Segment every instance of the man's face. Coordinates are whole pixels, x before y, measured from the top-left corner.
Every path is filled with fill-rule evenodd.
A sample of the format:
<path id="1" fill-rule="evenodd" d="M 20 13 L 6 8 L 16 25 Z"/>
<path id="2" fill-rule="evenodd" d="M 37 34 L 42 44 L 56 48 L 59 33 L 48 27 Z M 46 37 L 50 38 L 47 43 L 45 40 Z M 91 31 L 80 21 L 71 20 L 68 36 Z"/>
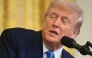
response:
<path id="1" fill-rule="evenodd" d="M 54 8 L 51 9 L 48 15 L 44 20 L 44 22 L 42 34 L 43 40 L 46 42 L 59 43 L 60 45 L 60 41 L 63 36 L 67 36 L 73 38 L 75 37 L 74 27 L 76 20 L 76 16 L 73 12 L 68 10 L 64 8 L 62 9 L 54 7 Z"/>

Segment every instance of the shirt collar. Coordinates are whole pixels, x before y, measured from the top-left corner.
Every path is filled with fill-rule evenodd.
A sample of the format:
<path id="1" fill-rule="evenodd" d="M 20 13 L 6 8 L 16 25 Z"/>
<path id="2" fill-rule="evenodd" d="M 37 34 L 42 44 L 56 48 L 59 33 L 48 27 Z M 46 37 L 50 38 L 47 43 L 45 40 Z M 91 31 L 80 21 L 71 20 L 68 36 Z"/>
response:
<path id="1" fill-rule="evenodd" d="M 45 45 L 43 41 L 43 52 L 44 54 L 47 50 L 48 52 L 48 50 Z"/>
<path id="2" fill-rule="evenodd" d="M 60 58 L 62 55 L 62 51 L 64 47 L 63 47 L 59 49 L 55 51 L 54 50 L 55 58 Z M 48 52 L 48 50 L 45 45 L 43 41 L 43 55 L 47 50 Z"/>

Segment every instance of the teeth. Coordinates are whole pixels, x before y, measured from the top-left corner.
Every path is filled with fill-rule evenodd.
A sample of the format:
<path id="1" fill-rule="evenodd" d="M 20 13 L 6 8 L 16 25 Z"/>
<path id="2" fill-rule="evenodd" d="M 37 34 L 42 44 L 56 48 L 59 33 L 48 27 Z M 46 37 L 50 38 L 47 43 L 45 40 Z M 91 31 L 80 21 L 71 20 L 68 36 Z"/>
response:
<path id="1" fill-rule="evenodd" d="M 50 31 L 53 33 L 57 35 L 58 35 L 58 33 L 54 31 Z"/>

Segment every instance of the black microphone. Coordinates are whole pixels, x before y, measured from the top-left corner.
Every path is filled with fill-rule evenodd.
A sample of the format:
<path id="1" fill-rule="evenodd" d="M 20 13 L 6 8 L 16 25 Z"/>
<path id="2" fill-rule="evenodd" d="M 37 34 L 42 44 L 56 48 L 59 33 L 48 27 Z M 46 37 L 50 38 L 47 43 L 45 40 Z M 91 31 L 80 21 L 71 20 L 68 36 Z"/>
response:
<path id="1" fill-rule="evenodd" d="M 78 50 L 82 55 L 87 55 L 87 54 L 92 56 L 92 53 L 89 48 L 85 45 L 82 46 L 77 43 L 76 42 L 75 40 L 66 36 L 63 36 L 61 40 L 61 44 L 62 44 L 69 48 L 74 48 Z"/>
<path id="2" fill-rule="evenodd" d="M 63 36 L 61 40 L 61 44 L 62 44 L 69 48 L 74 48 L 80 50 L 81 46 L 82 45 L 77 44 L 75 40 L 66 36 Z"/>
<path id="3" fill-rule="evenodd" d="M 89 41 L 87 41 L 86 45 L 90 46 L 92 49 L 92 43 Z"/>

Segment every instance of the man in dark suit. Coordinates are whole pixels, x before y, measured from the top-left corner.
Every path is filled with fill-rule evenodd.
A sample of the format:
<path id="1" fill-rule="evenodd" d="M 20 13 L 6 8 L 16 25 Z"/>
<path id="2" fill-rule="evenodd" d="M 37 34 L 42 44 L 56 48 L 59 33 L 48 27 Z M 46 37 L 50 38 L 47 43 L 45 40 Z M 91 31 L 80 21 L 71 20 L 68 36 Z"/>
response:
<path id="1" fill-rule="evenodd" d="M 73 56 L 68 53 L 68 52 L 63 49 L 63 45 L 60 43 L 60 39 L 61 40 L 63 36 L 67 36 L 71 38 L 74 38 L 79 34 L 81 25 L 82 25 L 83 19 L 82 20 L 83 12 L 80 7 L 79 7 L 76 5 L 65 0 L 54 0 L 51 4 L 49 8 L 47 10 L 44 16 L 44 20 L 43 29 L 40 31 L 36 31 L 23 28 L 13 28 L 4 30 L 1 35 L 0 40 L 0 58 L 47 58 L 47 56 L 46 52 L 50 50 L 51 51 L 54 53 L 54 58 L 74 58 Z"/>

